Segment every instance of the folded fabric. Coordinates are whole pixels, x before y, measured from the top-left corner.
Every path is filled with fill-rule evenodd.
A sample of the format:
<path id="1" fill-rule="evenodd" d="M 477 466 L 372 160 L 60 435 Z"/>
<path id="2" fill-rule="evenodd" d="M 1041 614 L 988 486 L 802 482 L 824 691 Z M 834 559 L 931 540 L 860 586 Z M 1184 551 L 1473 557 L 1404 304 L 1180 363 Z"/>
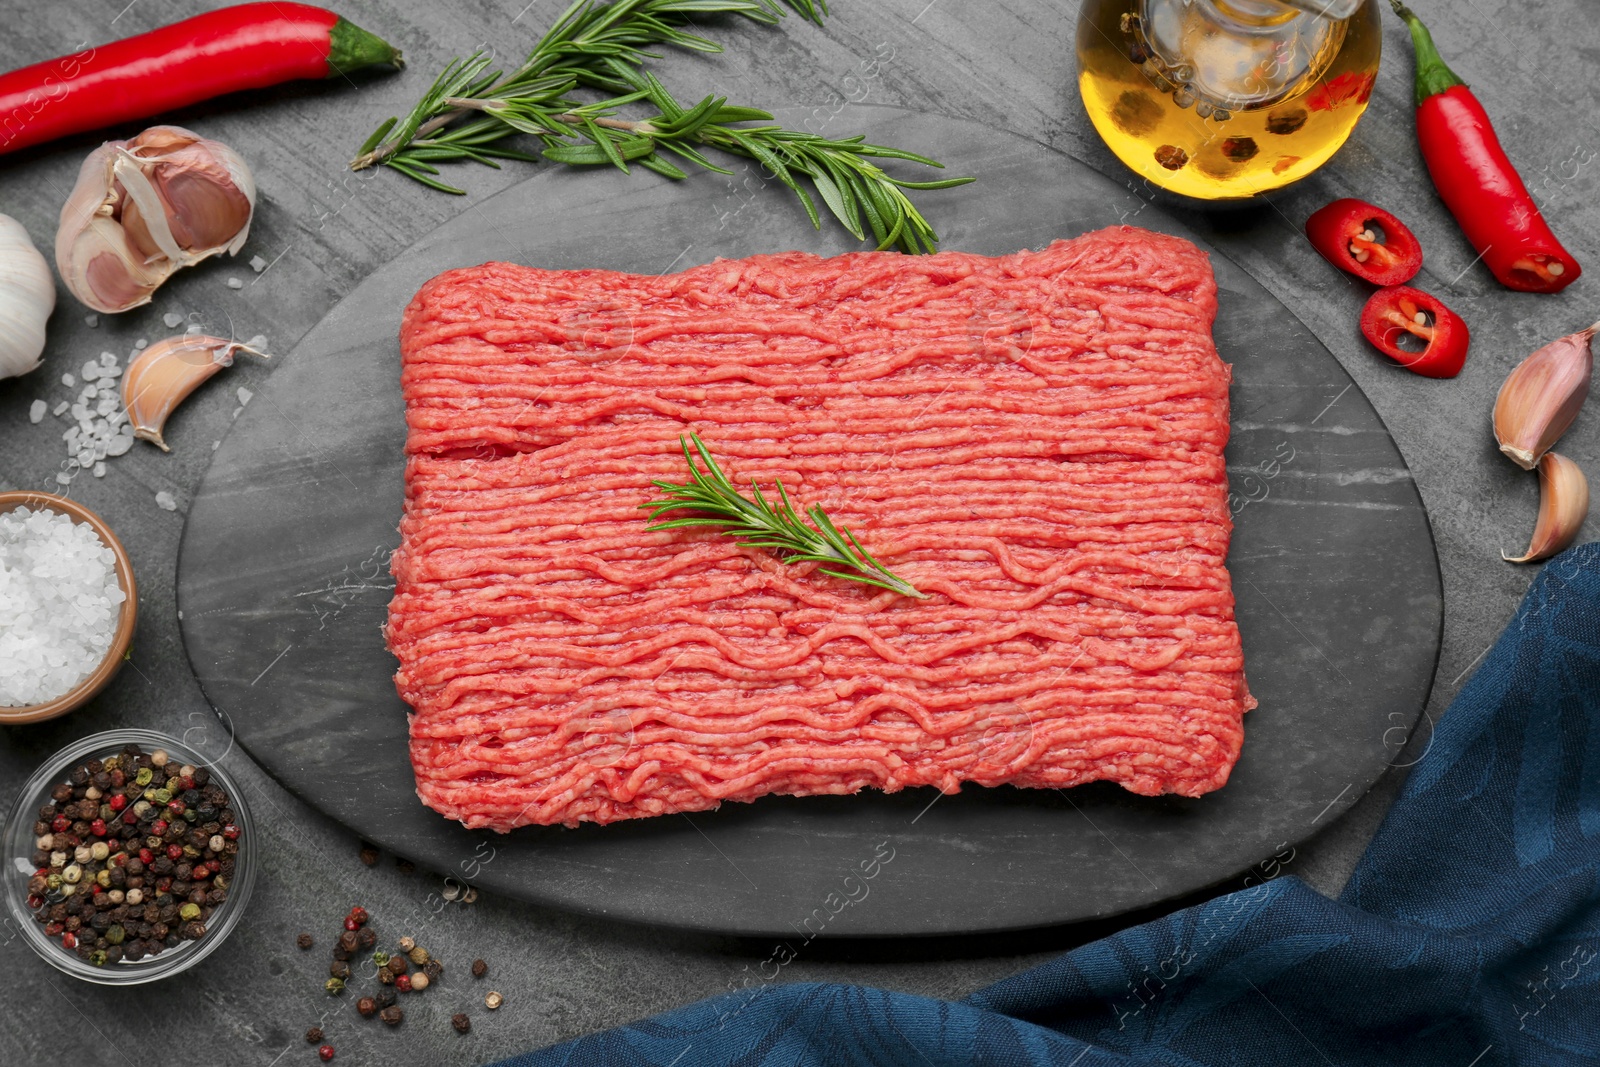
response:
<path id="1" fill-rule="evenodd" d="M 955 1002 L 837 984 L 774 984 L 710 999 L 654 1018 L 504 1061 L 501 1067 L 656 1065 L 1055 1065 L 1396 1065 L 1402 1067 L 1600 1064 L 1600 549 L 1600 542 L 1570 550 L 1545 565 L 1504 634 L 1448 710 L 1338 901 L 1323 897 L 1292 876 L 1283 876 L 1094 942 Z"/>

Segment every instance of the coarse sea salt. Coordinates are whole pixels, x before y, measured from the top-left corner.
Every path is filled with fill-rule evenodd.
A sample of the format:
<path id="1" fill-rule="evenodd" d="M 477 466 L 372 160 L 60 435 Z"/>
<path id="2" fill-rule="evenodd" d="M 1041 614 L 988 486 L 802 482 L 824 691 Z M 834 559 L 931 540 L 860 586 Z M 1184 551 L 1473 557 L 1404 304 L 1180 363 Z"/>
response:
<path id="1" fill-rule="evenodd" d="M 115 555 L 88 524 L 75 524 L 69 516 L 45 509 L 33 510 L 23 507 L 0 514 L 0 706 L 21 706 L 45 702 L 64 695 L 96 669 L 112 644 L 125 595 L 115 572 Z"/>

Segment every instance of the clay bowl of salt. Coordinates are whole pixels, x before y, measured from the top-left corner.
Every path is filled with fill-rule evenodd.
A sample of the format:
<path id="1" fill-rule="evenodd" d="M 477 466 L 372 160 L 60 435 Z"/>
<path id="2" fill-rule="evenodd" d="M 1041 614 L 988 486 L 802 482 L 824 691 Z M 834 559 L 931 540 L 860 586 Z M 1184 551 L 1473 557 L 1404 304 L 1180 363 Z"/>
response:
<path id="1" fill-rule="evenodd" d="M 13 596 L 12 608 L 21 605 L 42 616 L 8 634 L 15 621 L 0 622 L 0 647 L 7 647 L 10 664 L 36 664 L 31 680 L 26 666 L 19 675 L 0 676 L 0 725 L 24 724 L 59 717 L 85 704 L 105 687 L 120 668 L 132 640 L 137 616 L 137 590 L 131 563 L 121 542 L 97 514 L 70 499 L 44 492 L 0 492 L 0 567 L 25 561 L 45 574 L 20 574 L 20 566 L 0 593 L 0 605 Z M 86 536 L 85 526 L 114 558 L 109 560 Z M 46 518 L 20 519 L 20 510 Z M 28 692 L 25 702 L 16 702 L 18 692 Z"/>

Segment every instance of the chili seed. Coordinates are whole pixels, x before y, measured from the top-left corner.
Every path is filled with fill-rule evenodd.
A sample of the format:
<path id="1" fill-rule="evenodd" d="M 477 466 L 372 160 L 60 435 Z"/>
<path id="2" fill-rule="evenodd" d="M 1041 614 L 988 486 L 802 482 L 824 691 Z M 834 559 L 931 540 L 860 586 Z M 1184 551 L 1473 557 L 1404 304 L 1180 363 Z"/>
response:
<path id="1" fill-rule="evenodd" d="M 464 1013 L 458 1013 L 452 1016 L 451 1021 L 452 1025 L 457 1032 L 461 1034 L 465 1034 L 469 1032 L 471 1028 L 470 1018 Z"/>

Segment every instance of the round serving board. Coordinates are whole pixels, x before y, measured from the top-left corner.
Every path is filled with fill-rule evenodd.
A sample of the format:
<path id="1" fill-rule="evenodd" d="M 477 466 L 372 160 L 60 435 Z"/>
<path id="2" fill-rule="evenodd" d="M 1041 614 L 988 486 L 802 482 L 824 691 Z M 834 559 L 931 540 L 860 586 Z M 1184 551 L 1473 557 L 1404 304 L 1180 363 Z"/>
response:
<path id="1" fill-rule="evenodd" d="M 748 169 L 731 178 L 699 173 L 686 182 L 550 167 L 439 228 L 361 284 L 281 362 L 220 447 L 190 511 L 179 563 L 179 603 L 188 655 L 208 697 L 252 756 L 294 793 L 367 839 L 450 876 L 529 901 L 616 918 L 749 935 L 891 936 L 1013 929 L 1101 917 L 1159 902 L 1222 880 L 1327 826 L 1395 760 L 1427 697 L 1439 648 L 1443 597 L 1429 525 L 1406 465 L 1375 411 L 1334 358 L 1282 304 L 1225 257 L 1211 253 L 1222 294 L 1216 345 L 1234 369 L 1232 442 L 1228 452 L 1237 528 L 1230 558 L 1250 685 L 1261 706 L 1247 716 L 1244 752 L 1227 787 L 1202 799 L 1143 798 L 1100 784 L 1066 792 L 973 787 L 948 797 L 929 789 L 839 797 L 771 797 L 706 813 L 576 829 L 529 827 L 504 836 L 464 830 L 418 802 L 406 751 L 407 721 L 380 631 L 392 586 L 387 567 L 402 506 L 403 419 L 397 334 L 402 310 L 422 282 L 446 269 L 500 259 L 538 266 L 660 273 L 723 258 L 796 248 L 832 255 L 859 247 L 834 227 L 815 232 L 791 196 Z M 928 153 L 979 184 L 918 196 L 950 249 L 1002 254 L 1122 221 L 1195 239 L 1176 219 L 1079 162 L 1017 135 L 971 122 L 880 107 L 852 107 L 842 113 L 780 115 Z"/>

